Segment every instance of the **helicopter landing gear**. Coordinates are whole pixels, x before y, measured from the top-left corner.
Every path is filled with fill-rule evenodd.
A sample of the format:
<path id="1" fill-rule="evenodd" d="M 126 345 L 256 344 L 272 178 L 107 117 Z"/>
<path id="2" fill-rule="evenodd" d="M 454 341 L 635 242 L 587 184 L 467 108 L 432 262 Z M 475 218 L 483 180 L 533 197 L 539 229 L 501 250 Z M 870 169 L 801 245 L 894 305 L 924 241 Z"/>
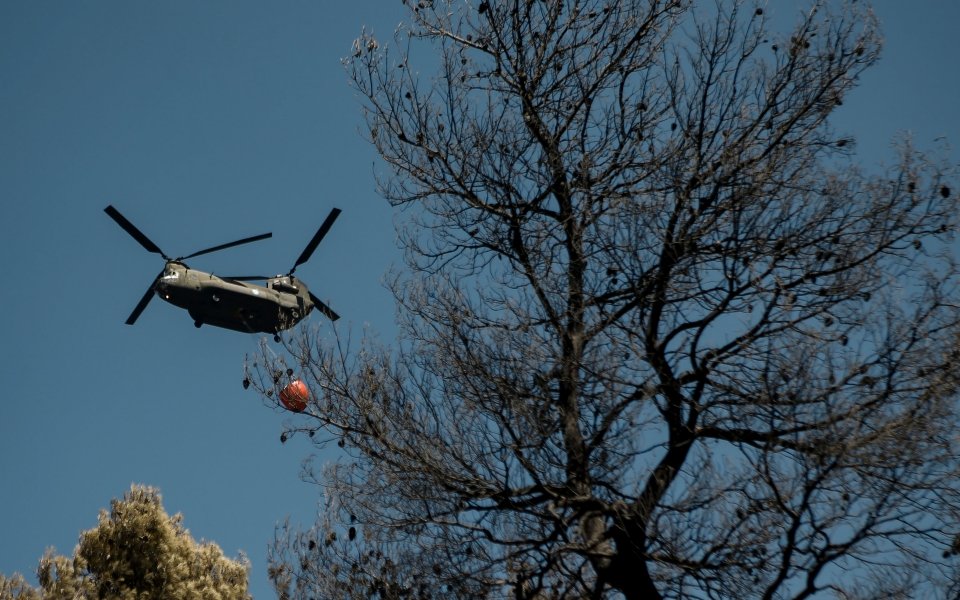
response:
<path id="1" fill-rule="evenodd" d="M 279 343 L 281 340 L 279 334 L 274 334 L 273 338 L 274 340 L 274 342 Z"/>
<path id="2" fill-rule="evenodd" d="M 201 327 L 203 323 L 199 320 L 195 320 L 194 322 L 194 326 L 197 328 L 199 328 Z"/>

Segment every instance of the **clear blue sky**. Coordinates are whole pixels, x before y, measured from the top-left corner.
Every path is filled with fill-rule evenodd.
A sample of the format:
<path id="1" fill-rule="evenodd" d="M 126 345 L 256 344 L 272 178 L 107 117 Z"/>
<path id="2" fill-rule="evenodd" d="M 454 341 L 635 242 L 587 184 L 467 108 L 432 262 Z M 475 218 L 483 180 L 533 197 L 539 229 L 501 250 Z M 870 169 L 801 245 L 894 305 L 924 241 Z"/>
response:
<path id="1" fill-rule="evenodd" d="M 191 260 L 192 267 L 223 273 L 269 273 L 286 271 L 332 206 L 345 211 L 311 261 L 296 272 L 343 316 L 339 326 L 357 331 L 363 326 L 391 335 L 394 309 L 379 281 L 390 265 L 398 263 L 390 207 L 375 194 L 373 151 L 361 136 L 361 113 L 339 62 L 364 24 L 386 38 L 403 15 L 400 0 L 351 2 L 214 0 L 191 2 L 0 0 L 0 257 L 5 271 L 0 293 L 4 339 L 0 352 L 0 572 L 31 574 L 47 545 L 70 554 L 81 530 L 95 526 L 97 512 L 136 481 L 161 488 L 169 512 L 182 512 L 194 537 L 217 541 L 229 556 L 243 549 L 252 559 L 251 590 L 258 599 L 273 597 L 265 575 L 265 551 L 278 520 L 311 523 L 322 490 L 299 481 L 300 462 L 312 451 L 300 438 L 281 446 L 278 437 L 288 416 L 266 407 L 241 387 L 243 356 L 254 351 L 257 337 L 206 327 L 196 331 L 186 313 L 155 299 L 133 328 L 122 323 L 163 263 L 140 247 L 101 211 L 112 203 L 169 254 L 176 255 L 270 230 L 274 239 Z M 889 142 L 898 131 L 911 130 L 920 148 L 942 135 L 960 146 L 959 2 L 952 0 L 875 2 L 887 40 L 883 61 L 844 104 L 836 127 L 858 137 L 861 160 L 869 166 L 889 157 Z M 783 15 L 796 3 L 777 0 L 768 9 Z M 311 323 L 329 326 L 316 314 Z"/>

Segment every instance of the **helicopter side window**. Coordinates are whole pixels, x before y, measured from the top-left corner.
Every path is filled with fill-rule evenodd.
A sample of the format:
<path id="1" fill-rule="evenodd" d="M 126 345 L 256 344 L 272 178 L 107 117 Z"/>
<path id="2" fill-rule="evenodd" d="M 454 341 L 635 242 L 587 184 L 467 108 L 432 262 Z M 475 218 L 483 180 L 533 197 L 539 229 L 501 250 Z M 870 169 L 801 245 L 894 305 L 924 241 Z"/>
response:
<path id="1" fill-rule="evenodd" d="M 299 288 L 285 281 L 279 280 L 275 280 L 272 285 L 273 289 L 282 292 L 295 294 L 299 292 Z"/>

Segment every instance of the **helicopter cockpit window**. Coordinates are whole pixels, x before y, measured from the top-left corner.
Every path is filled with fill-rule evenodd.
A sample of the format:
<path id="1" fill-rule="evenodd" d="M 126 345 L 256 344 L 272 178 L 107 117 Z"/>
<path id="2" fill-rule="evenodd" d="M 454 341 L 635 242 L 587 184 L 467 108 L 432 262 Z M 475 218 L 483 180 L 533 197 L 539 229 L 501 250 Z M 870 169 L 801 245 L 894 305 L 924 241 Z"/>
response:
<path id="1" fill-rule="evenodd" d="M 163 272 L 162 280 L 169 281 L 177 280 L 179 277 L 179 272 L 172 268 L 168 268 Z"/>

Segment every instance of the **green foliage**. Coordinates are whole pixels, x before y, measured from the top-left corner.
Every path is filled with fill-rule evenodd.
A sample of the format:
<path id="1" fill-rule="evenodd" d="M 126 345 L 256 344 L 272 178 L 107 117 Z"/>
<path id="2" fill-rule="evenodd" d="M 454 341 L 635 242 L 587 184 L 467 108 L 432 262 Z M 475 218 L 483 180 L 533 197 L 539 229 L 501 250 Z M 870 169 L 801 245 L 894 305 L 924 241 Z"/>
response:
<path id="1" fill-rule="evenodd" d="M 112 500 L 110 511 L 101 511 L 98 526 L 83 533 L 72 558 L 57 555 L 50 548 L 41 560 L 38 570 L 40 591 L 31 590 L 17 574 L 11 579 L 0 578 L 0 600 L 65 600 L 105 598 L 119 600 L 244 600 L 250 599 L 247 589 L 248 565 L 244 559 L 232 560 L 224 556 L 220 548 L 212 542 L 196 542 L 182 524 L 182 515 L 169 516 L 164 509 L 159 492 L 153 488 L 135 485 L 121 500 Z"/>
<path id="2" fill-rule="evenodd" d="M 40 600 L 41 596 L 38 592 L 29 586 L 21 575 L 15 573 L 12 577 L 8 578 L 0 573 L 0 600 Z"/>

